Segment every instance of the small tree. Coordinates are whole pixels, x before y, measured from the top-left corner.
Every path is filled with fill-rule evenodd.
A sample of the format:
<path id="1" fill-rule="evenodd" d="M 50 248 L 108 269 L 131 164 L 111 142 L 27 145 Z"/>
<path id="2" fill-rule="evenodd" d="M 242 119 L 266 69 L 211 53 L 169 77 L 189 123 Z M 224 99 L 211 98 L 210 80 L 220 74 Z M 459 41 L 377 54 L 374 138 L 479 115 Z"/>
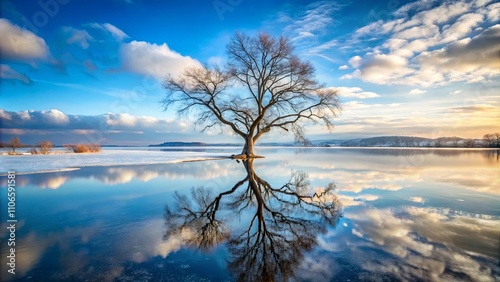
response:
<path id="1" fill-rule="evenodd" d="M 161 102 L 165 109 L 175 104 L 178 106 L 177 113 L 182 116 L 194 116 L 197 120 L 197 124 L 204 126 L 202 131 L 214 127 L 227 127 L 244 139 L 245 144 L 241 154 L 249 158 L 254 157 L 254 143 L 265 134 L 276 129 L 294 133 L 297 142 L 306 143 L 304 122 L 308 121 L 315 122 L 322 121 L 330 131 L 333 127 L 332 120 L 340 109 L 340 105 L 336 91 L 326 88 L 314 79 L 314 67 L 308 62 L 302 61 L 294 52 L 290 40 L 283 37 L 276 39 L 264 33 L 251 37 L 237 32 L 226 47 L 229 63 L 225 69 L 216 66 L 187 69 L 179 78 L 168 76 L 164 84 L 167 94 Z"/>
<path id="2" fill-rule="evenodd" d="M 483 137 L 484 142 L 487 147 L 494 147 L 496 142 L 494 134 L 485 134 Z"/>
<path id="3" fill-rule="evenodd" d="M 495 143 L 495 147 L 500 148 L 500 133 L 496 132 L 498 133 L 494 133 L 495 141 L 496 145 Z"/>
<path id="4" fill-rule="evenodd" d="M 40 147 L 40 153 L 43 154 L 48 154 L 52 148 L 53 146 L 53 144 L 49 141 L 41 141 L 38 146 Z"/>
<path id="5" fill-rule="evenodd" d="M 21 146 L 21 145 L 19 137 L 15 136 L 17 137 L 13 137 L 9 143 L 9 145 L 14 153 L 17 150 L 15 149 Z"/>

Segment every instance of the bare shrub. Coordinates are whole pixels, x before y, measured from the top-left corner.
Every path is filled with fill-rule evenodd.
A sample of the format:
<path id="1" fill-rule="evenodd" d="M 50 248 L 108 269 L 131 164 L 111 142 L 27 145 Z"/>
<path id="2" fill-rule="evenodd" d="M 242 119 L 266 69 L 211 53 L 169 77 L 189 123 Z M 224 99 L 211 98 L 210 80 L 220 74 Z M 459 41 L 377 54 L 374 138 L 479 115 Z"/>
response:
<path id="1" fill-rule="evenodd" d="M 40 153 L 43 154 L 48 154 L 51 150 L 53 147 L 53 145 L 51 141 L 40 141 L 38 145 L 40 148 Z"/>
<path id="2" fill-rule="evenodd" d="M 74 153 L 94 153 L 102 151 L 100 145 L 91 143 L 87 144 L 67 144 L 63 146 Z"/>

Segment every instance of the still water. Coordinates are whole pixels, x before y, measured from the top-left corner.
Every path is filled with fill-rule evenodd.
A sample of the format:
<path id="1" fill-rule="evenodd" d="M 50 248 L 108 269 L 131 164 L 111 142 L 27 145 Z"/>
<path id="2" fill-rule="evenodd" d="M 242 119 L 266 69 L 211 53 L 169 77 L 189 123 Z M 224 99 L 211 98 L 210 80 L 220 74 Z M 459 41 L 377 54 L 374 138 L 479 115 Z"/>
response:
<path id="1" fill-rule="evenodd" d="M 8 274 L 7 257 L 9 253 L 6 211 L 7 197 L 7 177 L 1 176 L 1 280 L 22 281 L 309 281 L 400 281 L 498 281 L 500 277 L 500 163 L 498 151 L 478 150 L 313 148 L 300 150 L 288 148 L 261 148 L 257 151 L 267 158 L 245 163 L 227 159 L 173 164 L 87 167 L 71 171 L 16 175 L 16 275 Z"/>

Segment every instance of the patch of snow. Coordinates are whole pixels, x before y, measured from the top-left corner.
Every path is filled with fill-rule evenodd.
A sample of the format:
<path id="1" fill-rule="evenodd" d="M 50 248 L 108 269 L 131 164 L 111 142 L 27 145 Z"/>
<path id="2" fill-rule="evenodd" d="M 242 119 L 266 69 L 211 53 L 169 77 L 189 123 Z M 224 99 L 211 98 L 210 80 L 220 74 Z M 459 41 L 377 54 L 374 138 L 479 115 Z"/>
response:
<path id="1" fill-rule="evenodd" d="M 20 173 L 35 173 L 53 171 L 58 171 L 90 166 L 136 165 L 153 164 L 162 164 L 183 162 L 190 161 L 198 161 L 222 158 L 225 154 L 224 153 L 204 152 L 174 151 L 145 150 L 122 149 L 111 149 L 103 148 L 102 152 L 81 154 L 71 153 L 40 155 L 24 155 L 0 156 L 0 175 L 4 175 L 9 171 L 14 171 Z"/>

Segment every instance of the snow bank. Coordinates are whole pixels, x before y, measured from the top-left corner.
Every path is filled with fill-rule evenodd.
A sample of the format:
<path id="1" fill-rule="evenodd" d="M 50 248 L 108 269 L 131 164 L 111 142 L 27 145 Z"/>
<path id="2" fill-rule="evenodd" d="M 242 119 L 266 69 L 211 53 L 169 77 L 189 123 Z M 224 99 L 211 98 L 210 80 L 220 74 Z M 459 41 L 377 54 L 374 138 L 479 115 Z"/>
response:
<path id="1" fill-rule="evenodd" d="M 22 173 L 31 173 L 66 170 L 89 166 L 137 165 L 146 164 L 161 164 L 203 160 L 223 158 L 224 153 L 206 152 L 172 151 L 146 150 L 135 150 L 127 148 L 128 149 L 104 149 L 98 153 L 93 153 L 77 154 L 73 153 L 61 154 L 35 155 L 0 156 L 0 174 L 4 174 L 8 171 L 14 171 Z"/>

